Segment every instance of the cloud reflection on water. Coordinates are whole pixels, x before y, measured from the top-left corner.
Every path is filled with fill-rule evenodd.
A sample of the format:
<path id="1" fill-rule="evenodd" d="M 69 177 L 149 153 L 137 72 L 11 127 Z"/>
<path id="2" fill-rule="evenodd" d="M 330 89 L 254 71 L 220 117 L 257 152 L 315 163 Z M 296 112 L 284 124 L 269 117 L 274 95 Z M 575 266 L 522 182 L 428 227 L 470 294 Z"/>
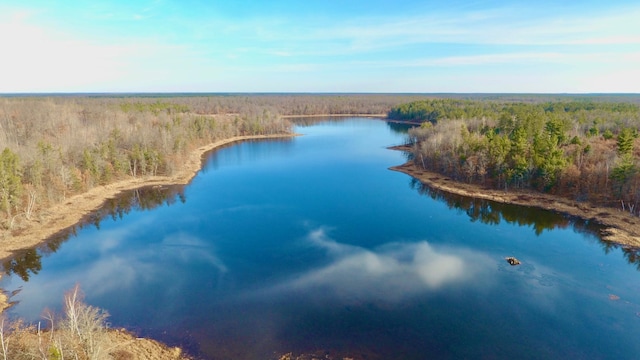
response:
<path id="1" fill-rule="evenodd" d="M 84 292 L 94 298 L 111 293 L 128 294 L 132 288 L 162 284 L 162 287 L 168 294 L 173 288 L 178 295 L 185 289 L 189 280 L 174 276 L 176 272 L 195 264 L 201 264 L 216 271 L 221 275 L 227 273 L 227 267 L 217 255 L 215 247 L 211 243 L 187 233 L 179 232 L 166 235 L 161 238 L 140 240 L 139 234 L 147 228 L 148 220 L 134 222 L 129 225 L 111 230 L 103 230 L 85 241 L 68 242 L 66 246 L 75 248 L 75 252 L 69 250 L 66 254 L 75 253 L 67 258 L 58 257 L 62 262 L 47 265 L 59 268 L 53 277 L 46 273 L 32 277 L 21 293 L 13 299 L 20 302 L 20 316 L 29 320 L 37 320 L 37 316 L 47 304 L 58 304 L 64 292 L 72 287 L 76 283 L 80 284 Z M 16 277 L 4 280 L 11 281 L 13 287 L 21 288 L 22 280 Z M 167 284 L 167 278 L 172 280 Z"/>
<path id="2" fill-rule="evenodd" d="M 393 242 L 372 250 L 357 246 L 340 243 L 330 238 L 323 227 L 310 232 L 305 240 L 309 244 L 324 249 L 330 256 L 331 262 L 325 266 L 312 270 L 269 289 L 265 293 L 275 295 L 289 295 L 294 292 L 297 296 L 310 296 L 316 298 L 331 298 L 344 301 L 368 301 L 397 302 L 412 296 L 436 291 L 444 287 L 464 284 L 469 286 L 487 281 L 487 277 L 482 275 L 495 265 L 495 261 L 484 254 L 461 248 L 434 247 L 425 241 L 410 243 Z"/>
<path id="3" fill-rule="evenodd" d="M 216 254 L 211 243 L 186 233 L 177 233 L 166 236 L 160 245 L 165 248 L 169 248 L 172 250 L 163 253 L 168 254 L 173 258 L 179 260 L 183 263 L 190 263 L 196 261 L 207 263 L 214 267 L 219 271 L 223 273 L 228 271 L 226 266 Z"/>

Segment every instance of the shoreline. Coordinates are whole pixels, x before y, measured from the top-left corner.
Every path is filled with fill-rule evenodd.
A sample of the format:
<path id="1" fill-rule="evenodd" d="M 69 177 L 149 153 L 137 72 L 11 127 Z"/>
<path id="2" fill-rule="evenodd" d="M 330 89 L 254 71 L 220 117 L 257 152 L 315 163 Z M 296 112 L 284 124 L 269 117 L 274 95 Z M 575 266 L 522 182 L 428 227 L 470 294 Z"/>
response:
<path id="1" fill-rule="evenodd" d="M 578 202 L 547 194 L 517 189 L 506 191 L 486 188 L 479 185 L 459 182 L 441 174 L 422 169 L 410 162 L 401 165 L 390 167 L 390 170 L 401 172 L 413 177 L 432 188 L 454 194 L 475 198 L 490 200 L 495 202 L 512 204 L 522 206 L 534 207 L 578 217 L 585 220 L 596 222 L 604 227 L 601 233 L 602 240 L 624 246 L 640 248 L 640 218 L 613 208 L 599 207 L 588 203 Z M 399 150 L 398 146 L 389 149 Z"/>
<path id="2" fill-rule="evenodd" d="M 13 256 L 13 252 L 35 247 L 43 243 L 56 233 L 76 224 L 86 215 L 100 208 L 105 201 L 118 195 L 123 192 L 147 186 L 181 185 L 188 184 L 198 173 L 205 163 L 204 155 L 225 145 L 248 140 L 288 138 L 299 136 L 295 133 L 247 136 L 238 136 L 216 141 L 198 148 L 191 153 L 181 169 L 171 176 L 152 176 L 126 179 L 111 184 L 98 186 L 84 193 L 75 195 L 52 207 L 42 210 L 44 220 L 31 222 L 19 236 L 12 236 L 0 242 L 0 259 L 5 260 Z M 621 245 L 640 247 L 640 218 L 632 216 L 627 213 L 611 208 L 595 207 L 590 204 L 577 202 L 545 194 L 530 191 L 512 190 L 508 191 L 489 189 L 476 185 L 455 181 L 444 175 L 422 169 L 410 162 L 401 165 L 390 167 L 390 170 L 404 173 L 435 189 L 464 196 L 523 206 L 538 207 L 544 209 L 568 214 L 599 223 L 607 227 L 602 234 L 602 239 Z M 174 359 L 184 359 L 180 349 L 168 347 L 155 340 L 139 338 L 122 330 L 116 330 L 111 336 L 117 336 L 120 343 L 128 346 L 127 351 L 133 352 L 143 345 L 146 354 L 163 354 L 161 358 Z M 377 118 L 381 116 L 359 114 L 341 115 L 289 116 L 293 117 L 325 117 L 329 116 L 342 117 L 359 116 Z M 8 298 L 0 293 L 0 314 L 6 309 Z M 135 353 L 136 358 L 147 358 L 141 354 Z M 389 147 L 396 150 L 401 147 Z"/>
<path id="3" fill-rule="evenodd" d="M 405 124 L 419 126 L 424 122 L 401 120 L 389 119 L 387 114 L 379 113 L 381 114 L 327 114 L 305 115 L 283 115 L 280 117 L 289 119 L 304 118 L 328 118 L 345 117 L 343 118 L 352 117 L 360 117 L 377 119 L 382 120 L 389 122 L 401 124 Z"/>
<path id="4" fill-rule="evenodd" d="M 171 176 L 151 176 L 127 179 L 108 184 L 95 187 L 86 192 L 72 196 L 63 202 L 41 211 L 41 221 L 34 220 L 24 229 L 20 230 L 20 234 L 11 236 L 0 241 L 0 261 L 6 261 L 18 251 L 29 249 L 45 243 L 47 239 L 57 233 L 78 223 L 86 215 L 100 208 L 105 201 L 116 196 L 122 192 L 148 186 L 179 185 L 188 184 L 202 168 L 205 154 L 219 147 L 239 141 L 291 137 L 298 135 L 292 134 L 257 135 L 237 136 L 216 141 L 200 147 L 191 153 L 187 161 L 177 173 Z"/>
<path id="5" fill-rule="evenodd" d="M 44 218 L 40 221 L 33 221 L 24 229 L 20 235 L 12 236 L 0 242 L 0 260 L 5 261 L 13 256 L 15 252 L 35 247 L 46 242 L 54 234 L 80 222 L 85 215 L 100 208 L 109 199 L 114 197 L 123 192 L 146 186 L 179 185 L 184 185 L 189 183 L 203 167 L 205 154 L 222 146 L 237 142 L 249 140 L 272 139 L 293 137 L 299 135 L 294 133 L 282 133 L 284 134 L 237 136 L 216 141 L 198 148 L 190 154 L 188 160 L 178 172 L 171 176 L 154 176 L 128 179 L 105 185 L 98 186 L 84 193 L 75 195 L 56 205 L 42 211 Z M 156 340 L 145 338 L 139 338 L 123 329 L 109 331 L 109 335 L 120 350 L 126 351 L 134 359 L 152 359 L 161 358 L 181 360 L 187 358 L 179 347 L 170 347 Z M 4 289 L 0 289 L 0 315 L 13 304 L 10 301 L 11 294 L 7 293 Z"/>
<path id="6" fill-rule="evenodd" d="M 382 118 L 386 118 L 388 114 L 384 114 L 379 114 L 324 114 L 302 115 L 280 115 L 281 118 L 313 118 L 334 117 L 361 117 Z"/>

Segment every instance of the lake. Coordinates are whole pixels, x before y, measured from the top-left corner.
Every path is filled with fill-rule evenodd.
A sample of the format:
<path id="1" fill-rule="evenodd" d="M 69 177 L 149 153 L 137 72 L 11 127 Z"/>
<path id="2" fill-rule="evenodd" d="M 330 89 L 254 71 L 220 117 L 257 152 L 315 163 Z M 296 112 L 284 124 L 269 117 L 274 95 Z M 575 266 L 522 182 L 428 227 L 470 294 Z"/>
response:
<path id="1" fill-rule="evenodd" d="M 7 291 L 20 290 L 12 299 L 18 303 L 9 313 L 37 322 L 44 307 L 60 310 L 63 293 L 79 283 L 86 295 L 86 303 L 109 310 L 110 323 L 185 349 L 202 359 L 268 359 L 287 352 L 302 353 L 317 352 L 360 359 L 498 358 L 541 359 L 592 358 L 633 359 L 640 353 L 640 276 L 637 252 L 601 242 L 597 226 L 552 212 L 475 200 L 433 191 L 407 175 L 387 169 L 405 162 L 408 154 L 386 148 L 404 143 L 406 127 L 379 120 L 355 118 L 307 122 L 296 127 L 299 137 L 275 140 L 242 142 L 216 150 L 207 157 L 203 169 L 188 186 L 145 188 L 112 200 L 80 226 L 58 235 L 49 243 L 4 264 L 8 275 L 0 283 Z M 523 264 L 510 267 L 504 257 L 516 256 Z"/>

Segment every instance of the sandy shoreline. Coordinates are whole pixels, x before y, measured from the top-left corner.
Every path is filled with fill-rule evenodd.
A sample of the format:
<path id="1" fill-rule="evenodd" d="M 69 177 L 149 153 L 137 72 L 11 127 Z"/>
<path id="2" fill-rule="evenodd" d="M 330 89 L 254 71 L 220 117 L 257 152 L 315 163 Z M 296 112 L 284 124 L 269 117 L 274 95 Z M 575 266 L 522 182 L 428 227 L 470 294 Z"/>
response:
<path id="1" fill-rule="evenodd" d="M 201 168 L 204 154 L 218 147 L 235 142 L 246 140 L 290 137 L 296 134 L 280 134 L 276 135 L 240 136 L 220 140 L 199 148 L 191 154 L 181 170 L 173 176 L 154 176 L 142 177 L 120 181 L 110 184 L 96 187 L 85 193 L 72 196 L 62 203 L 42 211 L 41 221 L 32 221 L 28 227 L 20 231 L 20 234 L 8 237 L 0 242 L 0 260 L 4 261 L 12 256 L 17 251 L 32 248 L 42 243 L 55 234 L 80 222 L 82 217 L 100 208 L 107 199 L 115 197 L 122 192 L 146 186 L 161 185 L 176 185 L 189 183 Z"/>
<path id="2" fill-rule="evenodd" d="M 640 247 L 640 218 L 625 212 L 611 208 L 599 207 L 586 203 L 577 202 L 541 193 L 531 191 L 511 190 L 507 191 L 492 189 L 488 189 L 478 185 L 459 182 L 453 180 L 441 174 L 427 171 L 410 162 L 401 165 L 392 167 L 389 169 L 404 173 L 416 178 L 429 187 L 451 193 L 469 197 L 485 199 L 497 202 L 540 208 L 567 214 L 598 223 L 606 227 L 602 233 L 603 240 L 630 247 Z"/>

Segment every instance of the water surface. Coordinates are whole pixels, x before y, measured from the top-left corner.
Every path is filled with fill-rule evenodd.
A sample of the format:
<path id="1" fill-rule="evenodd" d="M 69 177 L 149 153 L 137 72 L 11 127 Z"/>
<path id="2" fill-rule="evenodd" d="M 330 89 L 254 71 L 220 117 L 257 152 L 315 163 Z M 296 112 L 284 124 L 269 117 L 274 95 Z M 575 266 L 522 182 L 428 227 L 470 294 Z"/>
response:
<path id="1" fill-rule="evenodd" d="M 405 154 L 386 148 L 405 142 L 402 129 L 379 120 L 355 119 L 324 121 L 297 127 L 304 136 L 288 139 L 242 142 L 211 153 L 199 175 L 186 187 L 151 188 L 128 193 L 88 219 L 89 224 L 63 235 L 38 251 L 27 252 L 4 266 L 12 274 L 0 283 L 7 290 L 21 289 L 11 313 L 36 322 L 43 308 L 59 309 L 63 292 L 80 282 L 88 303 L 108 309 L 113 327 L 126 327 L 174 345 L 180 345 L 204 359 L 264 359 L 288 352 L 321 352 L 366 359 L 483 358 L 635 358 L 640 351 L 640 280 L 634 251 L 603 244 L 590 224 L 549 212 L 447 195 L 425 188 L 410 177 L 387 169 L 405 162 Z M 512 268 L 503 257 L 516 256 L 523 264 Z"/>

